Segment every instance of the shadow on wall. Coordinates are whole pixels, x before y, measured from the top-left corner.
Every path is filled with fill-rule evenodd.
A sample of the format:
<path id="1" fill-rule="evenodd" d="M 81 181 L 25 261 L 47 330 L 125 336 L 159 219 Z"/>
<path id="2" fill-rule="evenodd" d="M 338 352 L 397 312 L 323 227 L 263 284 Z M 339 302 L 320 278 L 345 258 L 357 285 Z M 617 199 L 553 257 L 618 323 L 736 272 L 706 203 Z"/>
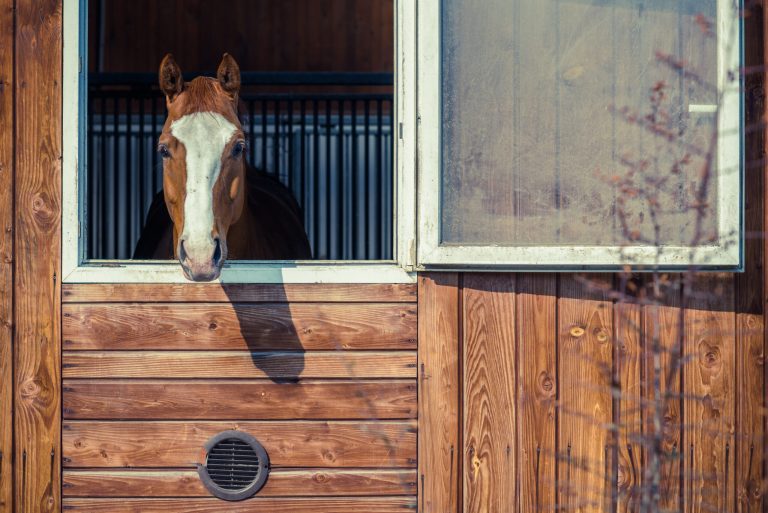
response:
<path id="1" fill-rule="evenodd" d="M 250 354 L 255 368 L 259 371 L 254 373 L 254 377 L 266 376 L 275 383 L 296 383 L 301 378 L 305 364 L 305 350 L 297 333 L 284 287 L 280 285 L 258 286 L 229 285 L 223 284 L 223 289 L 229 299 L 239 324 L 240 332 Z M 266 302 L 251 302 L 249 290 L 269 290 Z"/>

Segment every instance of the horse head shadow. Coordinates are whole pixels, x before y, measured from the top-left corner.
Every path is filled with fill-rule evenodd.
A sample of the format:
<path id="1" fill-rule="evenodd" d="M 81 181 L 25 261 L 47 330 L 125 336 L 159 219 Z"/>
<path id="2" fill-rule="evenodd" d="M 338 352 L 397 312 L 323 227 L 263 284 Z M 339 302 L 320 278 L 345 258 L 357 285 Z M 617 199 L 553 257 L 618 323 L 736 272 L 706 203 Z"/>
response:
<path id="1" fill-rule="evenodd" d="M 305 365 L 305 351 L 294 323 L 289 302 L 283 285 L 234 285 L 222 284 L 223 289 L 229 300 L 239 324 L 240 334 L 249 352 L 255 368 L 254 377 L 267 377 L 275 383 L 285 384 L 296 383 L 302 376 Z"/>

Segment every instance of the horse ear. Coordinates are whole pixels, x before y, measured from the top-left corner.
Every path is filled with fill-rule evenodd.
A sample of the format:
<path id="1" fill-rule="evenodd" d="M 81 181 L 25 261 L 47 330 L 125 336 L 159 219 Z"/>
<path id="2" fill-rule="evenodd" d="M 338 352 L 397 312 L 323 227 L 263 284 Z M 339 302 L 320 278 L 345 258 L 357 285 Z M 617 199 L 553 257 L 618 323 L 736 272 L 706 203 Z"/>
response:
<path id="1" fill-rule="evenodd" d="M 222 89 L 234 99 L 236 99 L 240 89 L 241 81 L 240 69 L 237 63 L 233 57 L 227 53 L 225 53 L 218 68 L 217 77 L 222 88 Z"/>
<path id="2" fill-rule="evenodd" d="M 169 52 L 163 59 L 160 66 L 159 75 L 159 84 L 161 89 L 170 103 L 183 91 L 184 83 L 181 71 L 173 56 Z"/>

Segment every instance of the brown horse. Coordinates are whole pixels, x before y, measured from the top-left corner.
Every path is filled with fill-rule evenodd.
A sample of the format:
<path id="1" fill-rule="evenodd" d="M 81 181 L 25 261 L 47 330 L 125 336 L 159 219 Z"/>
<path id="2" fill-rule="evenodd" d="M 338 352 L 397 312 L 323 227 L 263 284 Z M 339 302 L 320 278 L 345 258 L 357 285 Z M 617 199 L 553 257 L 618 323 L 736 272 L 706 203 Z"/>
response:
<path id="1" fill-rule="evenodd" d="M 161 62 L 159 78 L 160 86 L 166 97 L 168 116 L 158 143 L 158 151 L 163 160 L 163 204 L 158 195 L 148 214 L 146 226 L 134 254 L 134 258 L 177 258 L 187 278 L 194 281 L 208 281 L 218 278 L 225 259 L 266 260 L 294 260 L 311 258 L 311 251 L 303 225 L 301 209 L 289 190 L 279 182 L 247 164 L 245 136 L 237 113 L 240 84 L 240 70 L 235 60 L 226 53 L 217 71 L 217 78 L 199 77 L 185 84 L 180 68 L 169 53 Z"/>

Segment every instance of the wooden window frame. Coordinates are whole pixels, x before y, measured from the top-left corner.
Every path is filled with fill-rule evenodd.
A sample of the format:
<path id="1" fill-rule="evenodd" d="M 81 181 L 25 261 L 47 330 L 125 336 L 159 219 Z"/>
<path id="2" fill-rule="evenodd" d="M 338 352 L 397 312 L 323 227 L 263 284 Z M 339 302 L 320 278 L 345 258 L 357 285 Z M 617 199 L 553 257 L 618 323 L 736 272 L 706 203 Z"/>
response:
<path id="1" fill-rule="evenodd" d="M 743 22 L 740 18 L 735 27 L 732 23 L 733 0 L 718 0 L 718 31 L 738 29 L 738 44 L 731 44 L 729 50 L 727 41 L 718 41 L 718 83 L 722 96 L 723 106 L 718 115 L 718 170 L 737 170 L 737 173 L 718 172 L 718 216 L 720 239 L 710 245 L 698 246 L 694 251 L 692 246 L 666 246 L 660 251 L 654 246 L 561 246 L 441 245 L 440 239 L 441 101 L 441 0 L 418 0 L 418 117 L 419 121 L 418 162 L 418 269 L 449 269 L 486 268 L 504 270 L 562 271 L 587 269 L 608 271 L 621 269 L 629 265 L 638 270 L 666 269 L 673 270 L 695 266 L 702 269 L 739 271 L 743 268 L 743 145 L 741 80 L 729 84 L 728 74 L 743 62 Z"/>
<path id="2" fill-rule="evenodd" d="M 410 13 L 406 12 L 414 3 L 410 0 L 395 0 L 395 44 L 396 48 L 395 85 L 395 124 L 398 134 L 394 158 L 395 163 L 393 260 L 381 261 L 235 261 L 226 263 L 218 281 L 227 283 L 415 283 L 414 263 L 415 253 L 415 138 L 403 135 L 415 133 L 413 94 L 406 91 L 406 84 L 411 87 L 415 70 L 413 58 L 404 58 L 401 49 L 414 47 L 414 34 Z M 86 153 L 84 149 L 87 90 L 87 0 L 63 0 L 63 87 L 62 254 L 62 274 L 64 283 L 187 283 L 175 261 L 137 261 L 131 260 L 87 261 L 85 257 L 85 199 Z"/>

